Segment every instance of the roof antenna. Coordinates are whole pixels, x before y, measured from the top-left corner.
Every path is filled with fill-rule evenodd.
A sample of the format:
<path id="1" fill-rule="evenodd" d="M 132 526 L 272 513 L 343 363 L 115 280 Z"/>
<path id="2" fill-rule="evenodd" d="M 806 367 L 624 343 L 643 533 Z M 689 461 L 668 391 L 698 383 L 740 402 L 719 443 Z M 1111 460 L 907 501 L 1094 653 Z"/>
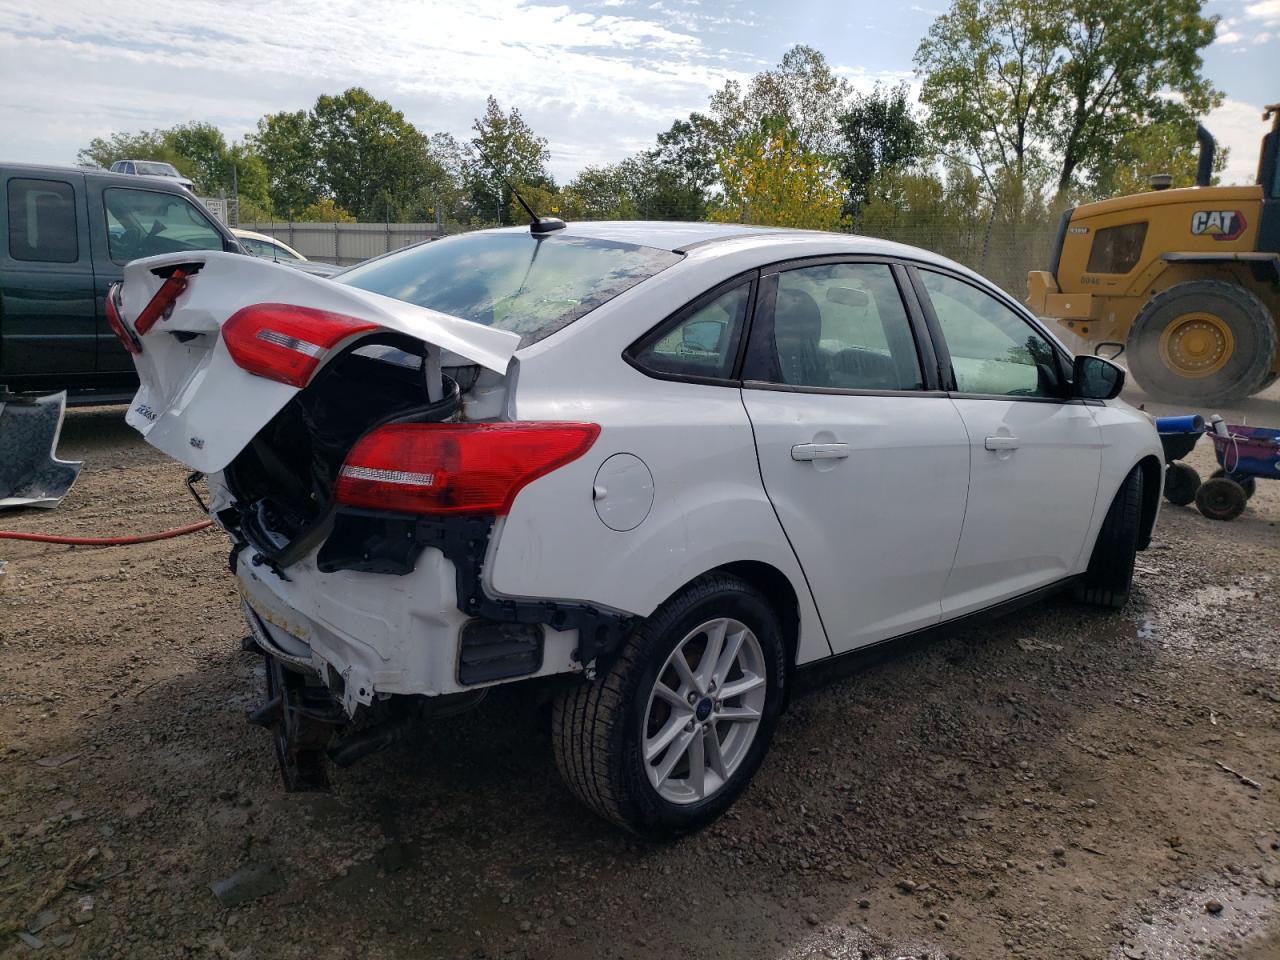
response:
<path id="1" fill-rule="evenodd" d="M 530 233 L 536 237 L 541 237 L 565 228 L 566 224 L 562 219 L 553 217 L 540 217 L 523 197 L 510 181 L 503 177 L 503 185 L 507 187 L 530 218 Z M 489 166 L 493 169 L 497 169 L 488 156 L 478 145 L 473 142 L 473 146 Z"/>
<path id="2" fill-rule="evenodd" d="M 562 219 L 553 217 L 540 217 L 525 200 L 516 188 L 508 183 L 507 185 L 521 206 L 529 216 L 531 220 L 530 231 L 533 236 L 544 236 L 548 234 L 565 228 L 566 224 Z"/>

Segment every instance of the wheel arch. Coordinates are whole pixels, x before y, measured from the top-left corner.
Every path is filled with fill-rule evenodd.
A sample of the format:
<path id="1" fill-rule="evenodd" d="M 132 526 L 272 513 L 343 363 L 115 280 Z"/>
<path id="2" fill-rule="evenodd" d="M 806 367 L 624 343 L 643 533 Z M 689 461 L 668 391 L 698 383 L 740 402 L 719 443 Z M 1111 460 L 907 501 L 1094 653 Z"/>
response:
<path id="1" fill-rule="evenodd" d="M 1136 466 L 1142 470 L 1143 486 L 1141 516 L 1138 549 L 1145 550 L 1150 544 L 1158 514 L 1163 481 L 1163 462 L 1152 454 L 1142 458 Z"/>
<path id="2" fill-rule="evenodd" d="M 691 584 L 702 577 L 714 574 L 729 574 L 742 580 L 760 593 L 770 604 L 780 621 L 786 646 L 789 665 L 796 666 L 799 647 L 801 616 L 800 598 L 794 585 L 785 573 L 772 564 L 757 560 L 742 560 L 722 564 L 704 571 L 675 590 L 667 600 L 685 590 Z"/>

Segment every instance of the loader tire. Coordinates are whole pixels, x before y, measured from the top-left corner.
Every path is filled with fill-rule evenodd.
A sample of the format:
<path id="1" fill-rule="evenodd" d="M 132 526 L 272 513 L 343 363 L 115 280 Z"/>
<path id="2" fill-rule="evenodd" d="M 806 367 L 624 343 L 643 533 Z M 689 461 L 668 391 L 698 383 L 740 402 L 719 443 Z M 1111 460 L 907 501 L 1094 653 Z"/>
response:
<path id="1" fill-rule="evenodd" d="M 1249 290 L 1237 284 L 1213 279 L 1183 282 L 1153 296 L 1140 311 L 1131 328 L 1128 343 L 1130 369 L 1136 381 L 1152 399 L 1171 403 L 1214 404 L 1241 400 L 1265 388 L 1271 374 L 1277 343 L 1277 326 L 1264 303 Z"/>
<path id="2" fill-rule="evenodd" d="M 1073 591 L 1075 599 L 1089 605 L 1112 609 L 1121 609 L 1128 601 L 1140 535 L 1143 492 L 1143 478 L 1141 466 L 1135 466 L 1126 477 L 1112 501 L 1096 540 L 1087 570 L 1076 584 Z"/>

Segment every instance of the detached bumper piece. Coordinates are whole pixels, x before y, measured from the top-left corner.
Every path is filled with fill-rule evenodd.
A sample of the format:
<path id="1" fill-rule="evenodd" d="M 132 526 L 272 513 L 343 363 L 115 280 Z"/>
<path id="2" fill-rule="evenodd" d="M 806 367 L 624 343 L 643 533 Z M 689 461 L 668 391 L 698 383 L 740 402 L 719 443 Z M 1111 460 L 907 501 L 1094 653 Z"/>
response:
<path id="1" fill-rule="evenodd" d="M 82 463 L 58 460 L 55 453 L 66 407 L 66 392 L 33 398 L 14 396 L 0 387 L 0 509 L 15 507 L 55 508 L 70 490 L 78 476 Z"/>

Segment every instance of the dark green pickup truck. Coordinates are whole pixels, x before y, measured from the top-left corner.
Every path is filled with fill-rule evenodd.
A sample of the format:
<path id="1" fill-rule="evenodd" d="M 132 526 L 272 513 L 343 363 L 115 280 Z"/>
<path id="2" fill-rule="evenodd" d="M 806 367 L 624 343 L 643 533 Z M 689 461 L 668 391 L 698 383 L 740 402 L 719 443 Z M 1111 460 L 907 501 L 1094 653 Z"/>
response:
<path id="1" fill-rule="evenodd" d="M 130 399 L 138 383 L 131 359 L 110 330 L 104 312 L 104 298 L 109 285 L 121 279 L 124 264 L 140 257 L 185 250 L 208 249 L 243 252 L 231 232 L 211 217 L 195 197 L 179 185 L 152 178 L 73 168 L 0 163 L 0 383 L 15 392 L 68 390 L 70 403 L 118 402 Z"/>

